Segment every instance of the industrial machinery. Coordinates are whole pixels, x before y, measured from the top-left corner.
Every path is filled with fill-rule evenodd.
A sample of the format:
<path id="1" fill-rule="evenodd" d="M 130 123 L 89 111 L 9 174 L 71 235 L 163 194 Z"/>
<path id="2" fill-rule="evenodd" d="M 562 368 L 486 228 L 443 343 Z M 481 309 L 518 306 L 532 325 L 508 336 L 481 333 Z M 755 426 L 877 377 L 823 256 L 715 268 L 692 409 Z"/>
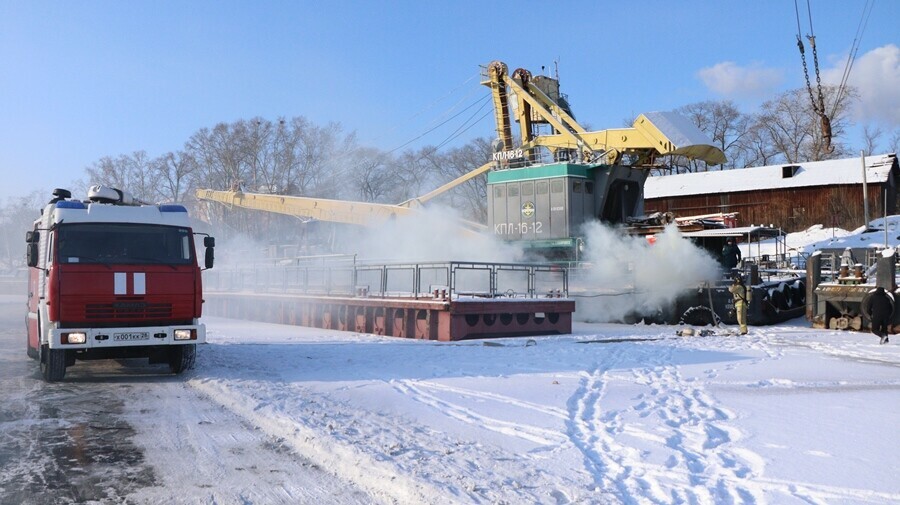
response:
<path id="1" fill-rule="evenodd" d="M 807 317 L 815 328 L 847 330 L 859 330 L 871 328 L 871 314 L 867 312 L 869 298 L 876 287 L 883 287 L 895 300 L 899 295 L 896 277 L 897 262 L 896 251 L 890 248 L 852 251 L 848 248 L 842 254 L 815 252 L 806 263 L 808 279 L 814 279 L 807 288 Z M 894 334 L 900 327 L 900 311 L 894 306 L 888 331 Z M 853 254 L 866 256 L 858 262 Z"/>
<path id="2" fill-rule="evenodd" d="M 488 175 L 488 224 L 494 234 L 508 240 L 520 240 L 547 259 L 578 260 L 581 225 L 594 219 L 616 225 L 643 213 L 643 185 L 649 168 L 660 155 L 681 155 L 715 164 L 725 162 L 724 154 L 695 126 L 679 115 L 659 112 L 639 115 L 632 127 L 591 132 L 586 130 L 572 116 L 565 96 L 559 93 L 559 81 L 546 76 L 532 77 L 528 71 L 517 68 L 510 77 L 505 64 L 493 61 L 487 68 L 483 83 L 491 88 L 494 100 L 498 138 L 494 169 Z M 521 147 L 514 148 L 512 134 L 512 118 L 519 124 Z M 545 125 L 551 130 L 541 135 L 539 129 Z"/>

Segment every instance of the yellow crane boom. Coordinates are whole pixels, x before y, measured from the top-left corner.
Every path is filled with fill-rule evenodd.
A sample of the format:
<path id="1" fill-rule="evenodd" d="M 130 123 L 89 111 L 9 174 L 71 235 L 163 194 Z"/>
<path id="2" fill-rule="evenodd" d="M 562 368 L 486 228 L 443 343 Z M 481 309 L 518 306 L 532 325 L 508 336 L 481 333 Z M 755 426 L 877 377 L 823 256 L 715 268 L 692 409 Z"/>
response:
<path id="1" fill-rule="evenodd" d="M 324 221 L 369 226 L 376 226 L 398 217 L 416 215 L 419 211 L 409 206 L 338 200 L 297 196 L 292 196 L 203 189 L 196 190 L 196 196 L 199 200 L 217 202 L 226 206 L 250 209 Z M 482 224 L 462 220 L 462 229 L 469 231 L 482 231 L 487 228 Z"/>
<path id="2" fill-rule="evenodd" d="M 404 216 L 415 212 L 415 210 L 395 205 L 292 196 L 251 193 L 240 191 L 222 191 L 207 189 L 196 190 L 196 197 L 201 200 L 217 202 L 230 207 L 238 207 L 326 221 L 370 226 L 380 224 L 398 216 Z"/>

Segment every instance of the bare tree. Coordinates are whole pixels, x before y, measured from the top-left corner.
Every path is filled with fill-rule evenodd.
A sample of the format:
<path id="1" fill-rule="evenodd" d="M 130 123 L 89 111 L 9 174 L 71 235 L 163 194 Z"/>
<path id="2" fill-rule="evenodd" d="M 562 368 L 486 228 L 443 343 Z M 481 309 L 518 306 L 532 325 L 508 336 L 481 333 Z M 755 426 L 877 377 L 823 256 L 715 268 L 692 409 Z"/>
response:
<path id="1" fill-rule="evenodd" d="M 726 164 L 720 165 L 719 169 L 743 167 L 743 137 L 747 135 L 750 117 L 740 112 L 732 101 L 705 101 L 686 105 L 674 111 L 689 118 L 698 128 L 709 136 L 715 145 L 722 150 L 728 160 Z M 691 163 L 696 171 L 710 170 L 703 161 Z"/>
<path id="2" fill-rule="evenodd" d="M 889 147 L 890 152 L 897 154 L 900 149 L 900 129 L 893 130 L 893 132 L 889 141 Z"/>
<path id="3" fill-rule="evenodd" d="M 45 196 L 36 191 L 26 196 L 10 199 L 4 206 L 0 207 L 0 271 L 10 271 L 25 267 L 25 233 L 32 229 L 34 220 L 39 217 L 41 209 L 46 201 Z"/>
<path id="4" fill-rule="evenodd" d="M 440 185 L 441 178 L 437 173 L 440 165 L 439 156 L 434 146 L 428 146 L 415 151 L 405 151 L 396 159 L 397 170 L 395 170 L 397 177 L 397 195 L 401 201 L 418 197 L 434 189 Z"/>
<path id="5" fill-rule="evenodd" d="M 445 154 L 437 168 L 442 179 L 441 184 L 449 182 L 467 174 L 490 160 L 492 155 L 491 141 L 487 138 L 477 138 L 462 146 L 451 150 Z M 487 198 L 486 175 L 480 175 L 461 184 L 450 190 L 445 198 L 450 206 L 461 211 L 467 219 L 478 222 L 487 222 Z"/>
<path id="6" fill-rule="evenodd" d="M 768 133 L 761 120 L 754 115 L 750 119 L 750 123 L 746 134 L 742 138 L 743 165 L 747 167 L 768 165 L 776 162 L 780 156 L 775 146 L 771 144 Z"/>
<path id="7" fill-rule="evenodd" d="M 158 189 L 161 201 L 178 202 L 184 201 L 189 196 L 192 189 L 191 176 L 197 168 L 197 163 L 193 156 L 183 151 L 179 151 L 174 153 L 170 152 L 154 160 L 151 165 L 156 172 L 159 183 Z"/>
<path id="8" fill-rule="evenodd" d="M 863 129 L 863 133 L 864 145 L 863 150 L 866 156 L 870 156 L 876 153 L 879 139 L 883 133 L 881 129 L 874 125 L 866 124 Z"/>
<path id="9" fill-rule="evenodd" d="M 243 126 L 239 124 L 231 125 L 219 123 L 211 130 L 204 128 L 195 133 L 188 141 L 185 150 L 199 163 L 195 172 L 196 187 L 216 189 L 228 189 L 237 188 L 242 182 L 246 174 L 244 170 L 244 145 L 245 132 Z"/>
<path id="10" fill-rule="evenodd" d="M 252 119 L 218 124 L 211 130 L 202 128 L 187 142 L 184 153 L 167 160 L 169 179 L 174 183 L 176 166 L 186 170 L 188 187 L 200 188 L 241 190 L 251 192 L 332 198 L 349 197 L 347 179 L 354 177 L 346 161 L 351 160 L 355 145 L 354 135 L 344 135 L 339 124 L 333 123 L 320 127 L 299 116 L 291 119 L 279 118 L 276 123 L 257 117 Z M 262 233 L 256 224 L 262 219 L 288 227 L 290 222 L 246 211 L 219 211 L 219 216 L 235 229 L 252 234 Z M 167 192 L 171 193 L 175 185 L 170 183 Z"/>
<path id="11" fill-rule="evenodd" d="M 354 177 L 349 178 L 354 188 L 355 196 L 365 202 L 392 203 L 399 203 L 386 201 L 386 199 L 393 191 L 396 179 L 390 158 L 386 153 L 374 148 L 361 148 L 355 151 L 356 159 L 352 162 Z"/>
<path id="12" fill-rule="evenodd" d="M 800 88 L 788 91 L 774 99 L 764 103 L 755 125 L 760 128 L 761 137 L 772 145 L 781 157 L 788 163 L 796 163 L 804 161 L 817 161 L 837 158 L 849 155 L 850 151 L 845 142 L 840 141 L 849 123 L 848 114 L 849 105 L 858 96 L 852 88 L 842 94 L 839 102 L 835 104 L 834 101 L 838 95 L 838 87 L 826 85 L 823 89 L 826 103 L 826 110 L 834 112 L 830 115 L 833 151 L 826 151 L 826 142 L 820 118 L 812 109 L 805 89 Z"/>
<path id="13" fill-rule="evenodd" d="M 139 200 L 147 202 L 153 202 L 159 200 L 160 195 L 158 191 L 158 174 L 152 168 L 153 163 L 148 157 L 146 151 L 137 151 L 129 155 L 121 155 L 115 158 L 109 157 L 103 157 L 85 170 L 90 184 L 99 184 L 108 185 L 126 191 Z"/>

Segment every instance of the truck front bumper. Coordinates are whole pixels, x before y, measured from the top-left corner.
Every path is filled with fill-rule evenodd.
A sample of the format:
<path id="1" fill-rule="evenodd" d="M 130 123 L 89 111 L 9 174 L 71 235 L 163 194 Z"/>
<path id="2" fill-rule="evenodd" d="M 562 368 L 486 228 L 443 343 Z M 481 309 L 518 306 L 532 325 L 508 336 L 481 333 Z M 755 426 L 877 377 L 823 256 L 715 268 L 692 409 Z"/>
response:
<path id="1" fill-rule="evenodd" d="M 49 334 L 49 348 L 54 349 L 90 349 L 135 346 L 154 346 L 177 345 L 205 343 L 206 339 L 205 325 L 201 323 L 192 325 L 101 328 L 80 328 L 50 329 Z"/>

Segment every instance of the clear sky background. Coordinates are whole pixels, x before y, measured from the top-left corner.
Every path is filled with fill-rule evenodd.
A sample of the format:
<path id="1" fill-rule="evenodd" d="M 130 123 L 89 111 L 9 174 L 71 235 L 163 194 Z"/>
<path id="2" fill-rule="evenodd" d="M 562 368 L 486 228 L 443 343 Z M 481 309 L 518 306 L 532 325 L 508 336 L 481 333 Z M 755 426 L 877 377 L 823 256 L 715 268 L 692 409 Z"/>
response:
<path id="1" fill-rule="evenodd" d="M 0 200 L 69 184 L 100 158 L 144 150 L 152 157 L 180 149 L 198 129 L 241 119 L 303 116 L 320 125 L 338 121 L 347 133 L 356 132 L 359 142 L 386 150 L 441 144 L 476 111 L 474 107 L 425 136 L 420 135 L 489 93 L 479 82 L 479 66 L 498 59 L 537 74 L 558 64 L 561 83 L 579 121 L 593 129 L 621 127 L 626 119 L 643 112 L 667 110 L 698 101 L 732 99 L 747 113 L 781 91 L 805 85 L 796 41 L 797 27 L 793 0 L 503 1 L 100 1 L 0 0 Z M 900 0 L 877 0 L 862 38 L 850 82 L 863 94 L 855 119 L 885 129 L 884 148 L 891 131 L 900 127 Z M 865 5 L 865 0 L 812 0 L 812 16 L 824 81 L 839 81 Z M 479 136 L 495 137 L 493 116 L 489 114 L 458 136 L 454 146 Z M 805 0 L 800 0 L 803 34 L 810 32 Z M 859 137 L 845 140 L 861 147 Z M 490 111 L 489 102 L 476 117 Z"/>

